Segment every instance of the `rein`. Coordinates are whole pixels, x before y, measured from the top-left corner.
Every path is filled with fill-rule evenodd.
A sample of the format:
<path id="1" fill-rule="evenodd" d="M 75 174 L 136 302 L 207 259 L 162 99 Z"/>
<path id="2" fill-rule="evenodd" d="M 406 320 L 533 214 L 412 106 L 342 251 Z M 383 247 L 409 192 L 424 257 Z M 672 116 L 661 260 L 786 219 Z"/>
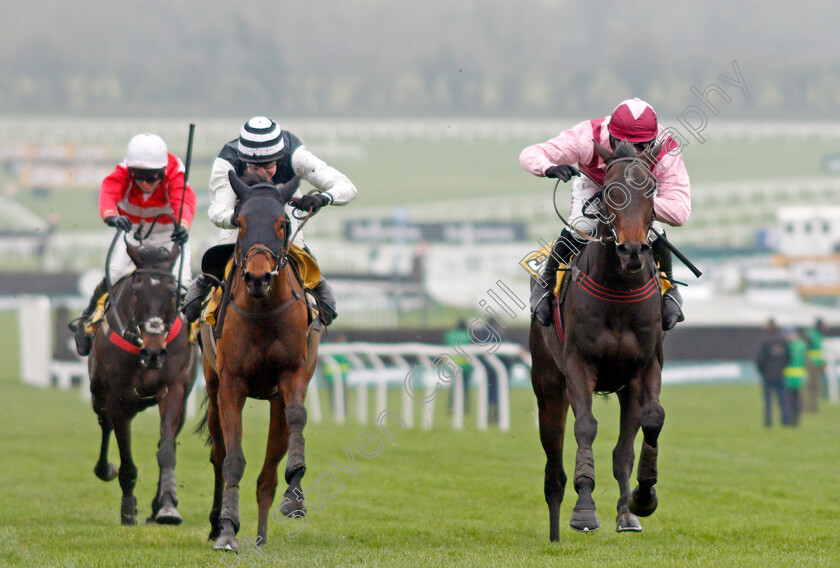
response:
<path id="1" fill-rule="evenodd" d="M 617 243 L 618 239 L 612 222 L 604 223 L 610 229 L 611 235 L 596 238 L 579 230 L 568 222 L 560 212 L 557 206 L 556 194 L 561 180 L 558 178 L 554 188 L 553 204 L 555 209 L 555 213 L 565 226 L 585 240 L 589 242 L 595 242 L 603 244 Z M 605 176 L 616 163 L 625 161 L 636 162 L 640 161 L 638 157 L 623 157 L 612 160 L 605 166 Z M 595 195 L 603 195 L 604 191 L 604 187 L 584 171 L 579 170 L 581 175 L 585 176 L 598 188 L 600 193 Z M 649 231 L 652 226 L 655 219 L 655 212 L 651 217 L 649 224 Z M 584 214 L 587 206 L 585 204 L 584 209 Z"/>

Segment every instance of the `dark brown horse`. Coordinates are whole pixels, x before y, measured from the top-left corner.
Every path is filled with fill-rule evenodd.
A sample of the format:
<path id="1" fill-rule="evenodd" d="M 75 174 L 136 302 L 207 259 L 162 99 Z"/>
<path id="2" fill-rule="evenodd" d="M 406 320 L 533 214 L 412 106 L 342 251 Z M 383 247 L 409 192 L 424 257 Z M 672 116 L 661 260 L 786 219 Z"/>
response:
<path id="1" fill-rule="evenodd" d="M 258 522 L 257 544 L 266 543 L 269 512 L 276 492 L 278 464 L 288 451 L 285 479 L 288 485 L 280 511 L 287 516 L 305 515 L 301 482 L 305 469 L 303 430 L 307 419 L 304 400 L 309 382 L 314 372 L 320 333 L 308 333 L 308 311 L 302 289 L 287 255 L 290 236 L 285 207 L 297 185 L 297 179 L 281 187 L 263 183 L 249 187 L 231 172 L 229 178 L 241 205 L 236 221 L 239 231 L 234 254 L 234 274 L 228 281 L 230 298 L 214 359 L 208 349 L 203 350 L 208 400 L 206 419 L 212 444 L 211 457 L 215 472 L 215 487 L 209 539 L 215 540 L 214 549 L 238 551 L 237 533 L 240 527 L 239 504 L 239 485 L 246 463 L 242 447 L 242 409 L 248 397 L 270 400 L 270 426 L 265 461 L 257 482 Z"/>
<path id="2" fill-rule="evenodd" d="M 178 504 L 175 473 L 175 440 L 184 423 L 186 402 L 196 376 L 198 361 L 198 346 L 189 340 L 189 330 L 177 313 L 178 282 L 171 272 L 181 249 L 177 244 L 171 249 L 127 245 L 127 250 L 136 267 L 135 271 L 118 282 L 110 292 L 105 318 L 97 328 L 88 362 L 93 407 L 102 429 L 101 451 L 94 472 L 102 480 L 109 481 L 118 475 L 122 490 L 121 523 L 128 525 L 136 524 L 136 498 L 133 493 L 137 478 L 137 468 L 132 459 L 130 425 L 136 413 L 156 404 L 160 411 L 160 438 L 157 455 L 160 470 L 158 488 L 148 521 L 166 524 L 179 524 L 182 519 L 177 509 Z M 121 461 L 119 469 L 107 460 L 108 446 L 112 430 L 118 443 Z"/>
<path id="3" fill-rule="evenodd" d="M 594 392 L 616 392 L 620 403 L 620 434 L 613 453 L 613 472 L 620 489 L 617 520 L 617 531 L 641 531 L 638 516 L 650 516 L 656 509 L 657 439 L 664 422 L 664 411 L 659 401 L 663 360 L 660 289 L 654 259 L 647 238 L 654 216 L 652 162 L 648 155 L 657 156 L 660 145 L 641 155 L 627 142 L 620 144 L 614 153 L 596 143 L 596 150 L 608 165 L 602 198 L 604 204 L 597 235 L 573 261 L 563 303 L 555 313 L 555 324 L 546 328 L 533 321 L 529 337 L 532 357 L 532 381 L 538 404 L 541 441 L 547 457 L 544 486 L 545 498 L 549 508 L 551 541 L 559 541 L 559 513 L 567 478 L 561 461 L 568 408 L 574 412 L 574 434 L 578 446 L 573 482 L 578 498 L 570 519 L 571 528 L 583 532 L 600 528 L 592 493 L 596 481 L 592 447 L 598 424 L 591 411 Z M 644 437 L 637 473 L 638 487 L 631 493 L 630 480 L 634 459 L 634 439 L 641 426 Z"/>

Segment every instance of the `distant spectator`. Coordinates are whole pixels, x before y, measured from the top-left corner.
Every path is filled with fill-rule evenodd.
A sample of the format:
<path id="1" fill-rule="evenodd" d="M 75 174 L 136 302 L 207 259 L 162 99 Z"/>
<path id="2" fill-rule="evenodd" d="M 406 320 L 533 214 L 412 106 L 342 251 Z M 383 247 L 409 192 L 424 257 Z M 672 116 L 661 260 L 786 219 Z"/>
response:
<path id="1" fill-rule="evenodd" d="M 825 380 L 825 362 L 823 356 L 822 348 L 823 338 L 825 334 L 825 327 L 823 321 L 818 318 L 815 322 L 814 326 L 806 330 L 806 336 L 808 347 L 806 358 L 807 380 L 807 386 L 804 407 L 807 412 L 817 412 L 818 408 L 818 401 L 822 393 Z"/>
<path id="2" fill-rule="evenodd" d="M 789 425 L 791 421 L 791 416 L 787 403 L 787 396 L 785 392 L 784 377 L 784 370 L 789 361 L 788 343 L 781 330 L 776 324 L 775 320 L 771 318 L 767 323 L 765 329 L 765 338 L 762 342 L 756 362 L 762 381 L 764 398 L 764 425 L 768 427 L 772 426 L 772 418 L 773 398 L 775 397 L 780 409 L 780 420 L 783 425 Z"/>
<path id="3" fill-rule="evenodd" d="M 798 426 L 802 407 L 801 390 L 806 380 L 806 361 L 807 345 L 801 332 L 795 328 L 789 328 L 785 334 L 788 340 L 789 359 L 788 364 L 784 371 L 784 377 L 789 409 L 791 418 L 791 425 Z"/>
<path id="4" fill-rule="evenodd" d="M 463 401 L 465 414 L 470 411 L 470 382 L 473 371 L 473 366 L 470 361 L 471 360 L 460 354 L 460 350 L 455 348 L 451 348 L 450 352 L 454 353 L 453 360 L 461 367 L 463 383 Z M 445 345 L 449 346 L 466 345 L 470 344 L 468 332 L 468 325 L 465 319 L 460 319 L 454 328 L 446 331 L 443 340 Z M 450 411 L 454 411 L 454 383 L 450 389 Z"/>

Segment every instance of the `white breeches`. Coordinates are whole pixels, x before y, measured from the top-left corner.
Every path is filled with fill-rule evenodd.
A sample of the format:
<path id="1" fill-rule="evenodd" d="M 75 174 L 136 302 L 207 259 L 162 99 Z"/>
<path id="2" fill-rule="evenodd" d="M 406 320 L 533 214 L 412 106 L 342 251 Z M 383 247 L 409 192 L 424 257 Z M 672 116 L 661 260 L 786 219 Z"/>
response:
<path id="1" fill-rule="evenodd" d="M 127 252 L 125 241 L 121 237 L 114 247 L 109 267 L 112 284 L 131 272 L 135 267 Z M 156 225 L 149 237 L 144 241 L 144 245 L 160 246 L 170 251 L 173 245 L 170 237 L 172 230 L 171 225 Z M 183 271 L 181 279 L 182 285 L 187 286 L 192 282 L 191 261 L 191 252 L 188 240 L 183 251 Z M 175 261 L 172 273 L 177 279 L 181 263 L 180 258 Z M 138 242 L 133 238 L 133 234 L 137 227 L 133 227 L 131 232 L 128 236 L 128 242 L 133 246 L 138 246 Z"/>

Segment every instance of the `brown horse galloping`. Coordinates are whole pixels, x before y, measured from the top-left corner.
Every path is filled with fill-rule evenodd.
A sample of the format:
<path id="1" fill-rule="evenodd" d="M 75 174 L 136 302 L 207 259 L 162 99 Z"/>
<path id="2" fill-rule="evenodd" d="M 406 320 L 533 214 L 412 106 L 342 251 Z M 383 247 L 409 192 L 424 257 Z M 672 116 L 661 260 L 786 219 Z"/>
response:
<path id="1" fill-rule="evenodd" d="M 540 436 L 546 456 L 544 491 L 550 514 L 550 541 L 559 541 L 559 513 L 567 478 L 561 461 L 568 407 L 574 412 L 574 434 L 578 445 L 573 482 L 578 498 L 569 523 L 574 530 L 589 531 L 600 528 L 592 493 L 596 481 L 592 446 L 598 426 L 591 409 L 594 392 L 616 392 L 620 403 L 620 434 L 613 453 L 613 472 L 620 489 L 617 520 L 617 531 L 641 531 L 638 516 L 648 516 L 656 510 L 657 439 L 664 422 L 664 411 L 659 401 L 663 360 L 660 289 L 653 255 L 647 239 L 654 218 L 653 201 L 655 182 L 650 170 L 661 146 L 639 155 L 630 143 L 622 142 L 614 153 L 596 143 L 596 150 L 607 166 L 603 196 L 604 210 L 600 218 L 597 242 L 590 242 L 574 260 L 564 301 L 555 314 L 554 324 L 547 328 L 533 321 L 530 332 L 533 387 L 538 400 Z M 634 460 L 634 439 L 641 426 L 644 437 L 637 473 L 638 487 L 631 493 L 629 482 Z"/>
<path id="2" fill-rule="evenodd" d="M 214 500 L 210 516 L 211 528 L 209 539 L 215 540 L 214 549 L 238 551 L 237 533 L 240 527 L 239 504 L 239 485 L 246 463 L 242 447 L 242 410 L 247 397 L 270 400 L 270 426 L 265 461 L 257 482 L 258 522 L 257 544 L 266 543 L 268 515 L 276 493 L 278 464 L 288 450 L 285 478 L 288 485 L 280 511 L 288 516 L 305 514 L 301 484 L 305 469 L 303 430 L 307 419 L 304 398 L 317 361 L 317 341 L 321 332 L 308 333 L 308 310 L 301 287 L 287 255 L 290 237 L 285 207 L 297 185 L 296 179 L 283 186 L 261 183 L 250 187 L 230 172 L 230 181 L 241 205 L 237 219 L 239 231 L 234 254 L 235 268 L 230 284 L 230 298 L 221 334 L 216 345 L 216 358 L 205 348 L 204 363 L 208 400 L 206 419 L 212 444 L 211 457 L 215 472 Z"/>
<path id="3" fill-rule="evenodd" d="M 165 524 L 180 524 L 182 519 L 176 508 L 178 504 L 175 474 L 175 440 L 184 423 L 186 401 L 195 380 L 198 362 L 198 346 L 189 341 L 189 329 L 177 313 L 178 284 L 171 272 L 181 249 L 175 244 L 170 252 L 162 248 L 128 246 L 127 250 L 136 267 L 135 271 L 118 282 L 112 289 L 104 321 L 97 327 L 88 364 L 92 402 L 102 430 L 100 456 L 93 472 L 104 481 L 111 481 L 118 475 L 122 490 L 121 523 L 128 525 L 136 524 L 136 499 L 133 492 L 137 479 L 137 468 L 132 459 L 130 422 L 137 413 L 157 403 L 160 411 L 160 438 L 157 455 L 160 471 L 158 490 L 152 504 L 152 513 L 147 521 Z M 121 461 L 119 469 L 107 460 L 108 446 L 112 430 L 117 438 Z"/>

